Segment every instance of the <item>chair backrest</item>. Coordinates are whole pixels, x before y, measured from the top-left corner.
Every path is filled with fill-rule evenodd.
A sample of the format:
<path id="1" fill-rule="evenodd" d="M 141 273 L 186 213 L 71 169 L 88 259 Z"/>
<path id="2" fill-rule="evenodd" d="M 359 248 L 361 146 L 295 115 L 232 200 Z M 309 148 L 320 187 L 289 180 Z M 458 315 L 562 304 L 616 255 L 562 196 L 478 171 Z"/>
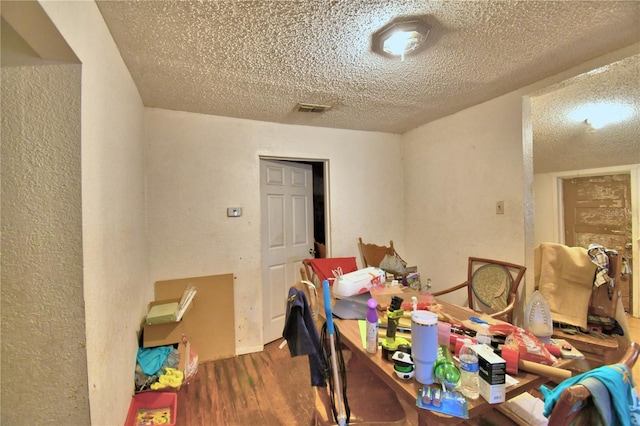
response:
<path id="1" fill-rule="evenodd" d="M 581 384 L 575 384 L 564 389 L 560 395 L 549 417 L 549 426 L 580 425 L 588 425 L 593 424 L 591 417 L 594 408 L 591 394 L 588 388 Z M 636 363 L 640 350 L 640 346 L 637 342 L 632 342 L 626 351 L 619 363 L 624 364 L 631 370 Z"/>
<path id="2" fill-rule="evenodd" d="M 526 270 L 524 266 L 502 261 L 474 257 L 470 257 L 468 261 L 468 278 L 467 282 L 468 298 L 468 304 L 471 309 L 482 311 L 511 323 L 513 319 L 513 307 L 517 299 L 517 291 Z"/>
<path id="3" fill-rule="evenodd" d="M 388 253 L 393 255 L 395 252 L 392 239 L 389 246 L 380 246 L 375 244 L 367 243 L 363 243 L 362 238 L 358 238 L 358 243 L 362 261 L 363 268 L 370 267 L 379 267 L 380 264 L 385 255 Z"/>
<path id="4" fill-rule="evenodd" d="M 326 246 L 325 244 L 314 241 L 315 250 L 316 254 L 316 258 L 326 258 L 327 256 L 327 251 Z"/>

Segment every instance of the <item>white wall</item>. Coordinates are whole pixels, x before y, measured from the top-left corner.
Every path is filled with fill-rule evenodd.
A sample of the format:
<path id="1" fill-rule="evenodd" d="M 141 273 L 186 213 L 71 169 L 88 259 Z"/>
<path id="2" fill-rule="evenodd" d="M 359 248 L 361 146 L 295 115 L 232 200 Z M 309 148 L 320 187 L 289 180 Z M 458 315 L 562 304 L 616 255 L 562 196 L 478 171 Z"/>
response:
<path id="1" fill-rule="evenodd" d="M 1 144 L 2 208 L 2 310 L 2 410 L 0 424 L 23 424 L 27 418 L 30 424 L 86 424 L 89 420 L 89 407 L 85 342 L 85 315 L 83 295 L 79 112 L 80 108 L 80 66 L 76 64 L 13 66 L 6 67 L 2 62 L 2 140 Z M 3 51 L 7 29 L 3 28 Z"/>
<path id="2" fill-rule="evenodd" d="M 405 242 L 408 252 L 417 263 L 422 279 L 431 278 L 432 291 L 445 289 L 466 280 L 468 256 L 500 259 L 524 265 L 523 159 L 522 145 L 521 94 L 511 93 L 420 127 L 403 135 L 402 147 L 406 204 L 405 213 Z M 467 299 L 463 291 L 446 298 L 454 302 L 462 303 Z M 496 214 L 496 201 L 504 201 L 505 213 L 501 215 Z"/>
<path id="3" fill-rule="evenodd" d="M 557 212 L 558 206 L 557 193 L 557 178 L 554 174 L 548 173 L 534 174 L 534 193 L 535 215 L 536 221 L 534 231 L 534 247 L 545 242 L 560 242 L 564 241 L 559 233 L 559 222 Z"/>
<path id="4" fill-rule="evenodd" d="M 147 274 L 147 264 L 144 183 L 143 107 L 138 93 L 95 3 L 82 1 L 72 2 L 44 1 L 40 4 L 82 63 L 81 102 L 82 178 L 82 212 L 84 279 L 84 298 L 86 317 L 88 380 L 92 425 L 123 425 L 133 390 L 133 379 L 137 348 L 137 332 L 146 313 L 146 303 L 153 299 L 153 289 Z"/>
<path id="5" fill-rule="evenodd" d="M 149 252 L 151 281 L 226 273 L 235 274 L 235 300 L 236 350 L 238 354 L 262 349 L 261 227 L 259 159 L 262 156 L 328 160 L 331 242 L 332 256 L 359 256 L 357 242 L 359 235 L 371 241 L 398 241 L 398 250 L 403 249 L 403 198 L 400 147 L 400 136 L 381 133 L 340 130 L 268 123 L 147 108 L 146 117 L 148 130 L 147 141 Z M 226 218 L 226 207 L 237 206 L 244 208 L 242 218 Z"/>

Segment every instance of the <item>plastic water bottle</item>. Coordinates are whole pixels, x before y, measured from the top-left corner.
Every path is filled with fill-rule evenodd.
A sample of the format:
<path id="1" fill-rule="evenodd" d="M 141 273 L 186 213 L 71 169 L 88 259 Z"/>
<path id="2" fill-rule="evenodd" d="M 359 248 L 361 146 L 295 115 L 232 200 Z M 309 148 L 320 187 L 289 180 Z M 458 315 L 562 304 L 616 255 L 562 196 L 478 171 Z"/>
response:
<path id="1" fill-rule="evenodd" d="M 476 333 L 476 340 L 478 344 L 485 344 L 489 346 L 491 346 L 492 337 L 490 332 L 489 331 L 489 325 L 487 324 L 481 324 L 481 330 Z"/>
<path id="2" fill-rule="evenodd" d="M 368 307 L 366 318 L 366 352 L 374 354 L 378 351 L 378 333 L 379 327 L 378 320 L 378 316 L 376 308 L 377 306 L 377 302 L 374 298 L 370 298 L 367 303 Z"/>
<path id="3" fill-rule="evenodd" d="M 473 399 L 477 399 L 479 395 L 479 388 L 478 357 L 471 347 L 472 343 L 471 339 L 465 339 L 463 347 L 460 350 L 459 357 L 461 373 L 461 392 L 468 398 Z"/>

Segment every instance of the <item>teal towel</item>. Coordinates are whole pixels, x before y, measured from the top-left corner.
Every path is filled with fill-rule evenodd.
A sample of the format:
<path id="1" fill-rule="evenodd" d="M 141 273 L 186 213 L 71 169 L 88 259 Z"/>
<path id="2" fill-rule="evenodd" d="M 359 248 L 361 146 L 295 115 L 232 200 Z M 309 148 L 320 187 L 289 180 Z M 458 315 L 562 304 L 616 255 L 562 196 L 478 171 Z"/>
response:
<path id="1" fill-rule="evenodd" d="M 630 426 L 630 406 L 633 404 L 632 391 L 633 384 L 630 371 L 624 364 L 613 364 L 615 365 L 603 366 L 565 380 L 553 389 L 543 386 L 539 387 L 544 397 L 544 416 L 549 417 L 553 409 L 563 390 L 575 384 L 580 384 L 585 378 L 593 378 L 602 382 L 607 389 L 611 397 L 612 409 L 612 424 Z"/>
<path id="2" fill-rule="evenodd" d="M 144 373 L 149 376 L 156 374 L 160 369 L 169 355 L 173 350 L 173 346 L 160 346 L 162 347 L 146 348 L 138 348 L 137 361 Z"/>

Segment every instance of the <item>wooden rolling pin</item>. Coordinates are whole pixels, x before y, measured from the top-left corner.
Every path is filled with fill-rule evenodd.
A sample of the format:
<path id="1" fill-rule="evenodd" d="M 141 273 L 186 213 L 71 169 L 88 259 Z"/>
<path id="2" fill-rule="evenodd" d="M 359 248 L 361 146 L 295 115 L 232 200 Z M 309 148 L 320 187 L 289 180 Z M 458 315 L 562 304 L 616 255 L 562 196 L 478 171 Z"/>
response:
<path id="1" fill-rule="evenodd" d="M 523 360 L 519 360 L 518 365 L 519 369 L 543 376 L 549 377 L 552 380 L 558 383 L 568 378 L 572 377 L 572 372 L 561 368 L 545 365 L 539 363 Z"/>
<path id="2" fill-rule="evenodd" d="M 502 347 L 502 357 L 506 362 L 506 371 L 510 374 L 517 374 L 518 369 L 543 376 L 549 377 L 550 380 L 558 383 L 568 378 L 572 377 L 572 371 L 567 370 L 530 361 L 519 359 L 519 351 L 506 347 Z"/>

